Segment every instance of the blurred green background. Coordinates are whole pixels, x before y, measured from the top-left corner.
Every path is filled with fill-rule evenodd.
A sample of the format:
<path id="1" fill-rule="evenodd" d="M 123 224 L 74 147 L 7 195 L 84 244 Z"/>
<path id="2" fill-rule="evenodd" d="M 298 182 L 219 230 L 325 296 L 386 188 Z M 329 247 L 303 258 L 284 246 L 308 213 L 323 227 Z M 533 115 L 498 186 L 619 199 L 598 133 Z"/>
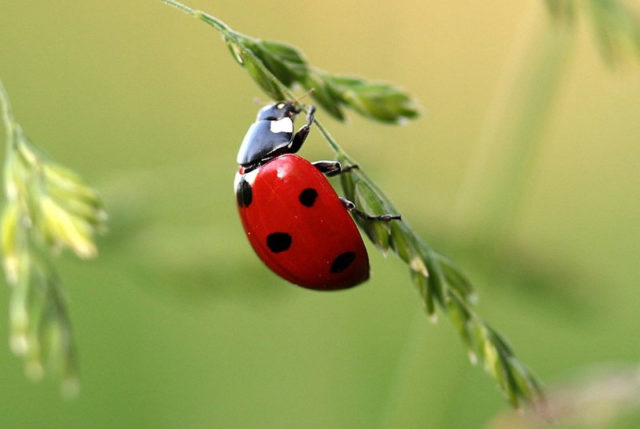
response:
<path id="1" fill-rule="evenodd" d="M 76 170 L 102 192 L 110 214 L 110 233 L 100 239 L 100 258 L 84 264 L 65 254 L 58 262 L 66 288 L 79 354 L 83 390 L 74 401 L 60 398 L 55 380 L 34 384 L 25 379 L 21 362 L 0 342 L 0 428 L 78 427 L 229 428 L 458 428 L 499 427 L 494 417 L 509 410 L 490 377 L 470 365 L 458 336 L 446 318 L 430 325 L 402 263 L 371 248 L 372 279 L 363 286 L 340 293 L 318 293 L 291 286 L 270 273 L 252 252 L 238 221 L 232 188 L 237 148 L 258 107 L 253 98 L 264 96 L 230 56 L 215 30 L 155 0 L 104 2 L 3 1 L 0 5 L 0 75 L 11 97 L 15 115 L 32 139 L 60 162 Z M 211 12 L 237 30 L 260 38 L 286 41 L 303 49 L 310 63 L 328 71 L 390 81 L 407 89 L 422 103 L 423 117 L 402 127 L 379 125 L 352 115 L 345 125 L 318 114 L 341 144 L 380 185 L 424 239 L 464 267 L 479 290 L 478 311 L 513 344 L 517 356 L 537 373 L 550 388 L 597 365 L 634 366 L 640 359 L 639 317 L 640 241 L 640 69 L 634 59 L 612 68 L 604 64 L 588 27 L 581 21 L 571 38 L 547 39 L 551 23 L 541 1 L 449 2 L 406 0 L 377 4 L 328 0 L 303 3 L 193 0 L 189 5 Z M 311 160 L 332 157 L 318 133 L 312 133 L 301 153 Z M 640 417 L 631 413 L 594 427 L 640 427 Z M 523 152 L 510 136 L 533 140 Z M 9 293 L 5 286 L 0 292 L 4 315 Z M 7 338 L 7 323 L 0 323 L 0 338 Z"/>

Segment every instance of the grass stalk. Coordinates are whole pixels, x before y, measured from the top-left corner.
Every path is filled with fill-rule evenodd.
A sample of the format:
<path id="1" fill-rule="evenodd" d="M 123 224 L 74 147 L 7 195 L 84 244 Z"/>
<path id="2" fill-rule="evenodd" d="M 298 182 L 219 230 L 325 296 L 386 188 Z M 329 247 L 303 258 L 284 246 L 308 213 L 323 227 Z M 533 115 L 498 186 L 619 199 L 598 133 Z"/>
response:
<path id="1" fill-rule="evenodd" d="M 551 27 L 547 25 L 541 26 L 539 20 L 547 18 L 532 10 L 526 10 L 524 15 L 521 33 L 507 62 L 505 77 L 501 80 L 472 157 L 456 203 L 453 230 L 464 231 L 460 235 L 476 237 L 484 244 L 493 242 L 499 248 L 510 233 L 526 192 L 528 181 L 539 151 L 548 117 L 551 113 L 560 88 L 560 83 L 565 74 L 573 40 L 573 33 L 566 24 L 559 23 Z M 464 223 L 473 219 L 480 219 L 469 227 L 465 227 Z M 534 6 L 541 13 L 539 5 Z"/>

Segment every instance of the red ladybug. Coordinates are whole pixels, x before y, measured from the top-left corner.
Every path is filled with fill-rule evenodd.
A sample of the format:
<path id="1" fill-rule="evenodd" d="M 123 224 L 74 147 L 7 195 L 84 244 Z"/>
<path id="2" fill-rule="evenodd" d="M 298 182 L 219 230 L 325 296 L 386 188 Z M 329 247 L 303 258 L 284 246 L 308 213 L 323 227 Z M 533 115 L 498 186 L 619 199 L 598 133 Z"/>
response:
<path id="1" fill-rule="evenodd" d="M 281 277 L 295 284 L 308 288 L 320 290 L 345 289 L 359 284 L 369 279 L 369 265 L 367 252 L 357 228 L 347 210 L 352 210 L 371 219 L 387 221 L 400 216 L 367 216 L 358 211 L 352 203 L 338 196 L 323 174 L 331 176 L 347 171 L 336 161 L 320 161 L 312 163 L 294 154 L 300 149 L 309 132 L 315 110 L 314 106 L 310 107 L 306 124 L 294 134 L 294 119 L 300 112 L 293 102 L 285 101 L 266 106 L 258 112 L 257 119 L 250 127 L 241 145 L 237 158 L 240 167 L 236 175 L 234 187 L 240 216 L 246 234 L 256 253 L 268 267 Z"/>

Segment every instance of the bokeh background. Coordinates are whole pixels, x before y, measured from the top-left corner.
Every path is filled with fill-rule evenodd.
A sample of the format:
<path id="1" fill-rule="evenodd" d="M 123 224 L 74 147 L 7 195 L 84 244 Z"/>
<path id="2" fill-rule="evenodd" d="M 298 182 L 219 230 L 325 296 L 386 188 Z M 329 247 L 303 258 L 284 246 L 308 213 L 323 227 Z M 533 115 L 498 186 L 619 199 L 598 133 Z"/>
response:
<path id="1" fill-rule="evenodd" d="M 419 428 L 534 427 L 527 417 L 515 418 L 490 377 L 472 365 L 447 318 L 429 324 L 403 265 L 396 257 L 384 258 L 370 245 L 373 273 L 368 284 L 341 293 L 319 293 L 294 287 L 277 278 L 260 263 L 243 235 L 232 191 L 236 150 L 258 107 L 253 100 L 264 95 L 230 56 L 214 29 L 154 0 L 103 2 L 1 1 L 0 6 L 0 75 L 12 99 L 15 116 L 33 140 L 56 159 L 79 172 L 103 193 L 110 215 L 110 233 L 99 240 L 100 258 L 86 263 L 63 254 L 57 264 L 66 289 L 80 359 L 82 390 L 77 399 L 63 400 L 54 379 L 35 384 L 25 380 L 21 361 L 11 355 L 6 340 L 0 348 L 0 428 L 214 428 Z M 566 427 L 640 428 L 637 386 L 633 382 L 640 359 L 639 316 L 640 238 L 640 69 L 637 58 L 626 56 L 611 67 L 604 60 L 586 20 L 578 19 L 568 35 L 554 30 L 542 0 L 449 2 L 405 0 L 379 3 L 334 1 L 300 2 L 192 0 L 190 5 L 216 15 L 237 30 L 260 38 L 286 41 L 303 49 L 310 63 L 325 70 L 393 82 L 409 90 L 421 103 L 423 116 L 405 126 L 380 125 L 350 114 L 346 125 L 319 114 L 334 136 L 396 203 L 403 215 L 425 240 L 463 266 L 479 290 L 478 312 L 510 340 L 518 356 L 538 374 L 551 391 L 573 382 L 577 388 L 564 399 L 578 408 L 564 421 Z M 622 371 L 621 384 L 631 392 L 599 414 L 593 410 L 621 386 L 588 381 L 602 371 Z M 301 153 L 312 160 L 332 157 L 318 133 L 312 133 Z M 5 315 L 9 292 L 0 288 L 0 303 Z M 596 400 L 579 402 L 589 388 Z M 7 338 L 7 323 L 0 323 L 0 338 Z"/>

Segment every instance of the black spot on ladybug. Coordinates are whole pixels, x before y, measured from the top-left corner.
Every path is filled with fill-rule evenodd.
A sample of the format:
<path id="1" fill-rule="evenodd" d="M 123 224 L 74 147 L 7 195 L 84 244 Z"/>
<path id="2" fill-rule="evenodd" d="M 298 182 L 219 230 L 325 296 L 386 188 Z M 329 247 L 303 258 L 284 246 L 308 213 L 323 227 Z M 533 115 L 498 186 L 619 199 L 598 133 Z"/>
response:
<path id="1" fill-rule="evenodd" d="M 331 266 L 330 271 L 332 273 L 340 273 L 344 271 L 354 260 L 356 255 L 353 251 L 349 251 L 343 253 L 336 257 Z"/>
<path id="2" fill-rule="evenodd" d="M 291 235 L 287 233 L 279 232 L 268 234 L 267 239 L 267 245 L 272 252 L 277 253 L 285 251 L 289 249 L 291 245 L 292 239 Z"/>
<path id="3" fill-rule="evenodd" d="M 249 207 L 252 201 L 252 192 L 251 185 L 246 181 L 244 177 L 242 177 L 238 185 L 236 192 L 237 202 L 240 207 Z"/>
<path id="4" fill-rule="evenodd" d="M 308 207 L 312 207 L 316 200 L 318 196 L 318 194 L 316 190 L 312 188 L 306 188 L 301 192 L 299 196 L 299 200 L 304 206 Z"/>

